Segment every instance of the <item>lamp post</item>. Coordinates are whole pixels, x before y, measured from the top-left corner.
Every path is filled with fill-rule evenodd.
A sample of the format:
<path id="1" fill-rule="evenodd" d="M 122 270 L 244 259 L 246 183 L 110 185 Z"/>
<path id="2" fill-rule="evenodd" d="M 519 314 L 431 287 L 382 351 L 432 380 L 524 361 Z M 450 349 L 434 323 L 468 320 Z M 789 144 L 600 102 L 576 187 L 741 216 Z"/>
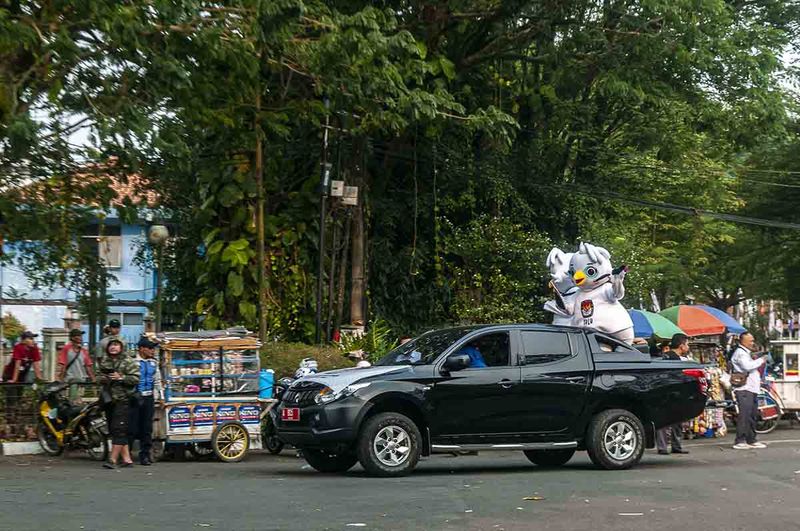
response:
<path id="1" fill-rule="evenodd" d="M 148 241 L 156 250 L 155 264 L 156 282 L 155 333 L 161 332 L 162 318 L 162 287 L 163 281 L 161 267 L 162 269 L 163 249 L 164 245 L 169 237 L 169 231 L 167 227 L 163 225 L 152 225 L 149 230 L 148 235 Z"/>

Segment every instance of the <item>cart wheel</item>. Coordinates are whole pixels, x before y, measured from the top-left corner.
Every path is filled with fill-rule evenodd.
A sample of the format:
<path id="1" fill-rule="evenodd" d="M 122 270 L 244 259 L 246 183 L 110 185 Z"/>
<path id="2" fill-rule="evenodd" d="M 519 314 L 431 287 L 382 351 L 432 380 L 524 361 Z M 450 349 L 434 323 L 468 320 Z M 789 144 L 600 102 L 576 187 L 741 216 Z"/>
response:
<path id="1" fill-rule="evenodd" d="M 226 462 L 237 462 L 242 460 L 249 449 L 250 441 L 250 437 L 248 432 L 244 425 L 236 421 L 232 421 L 221 425 L 214 432 L 212 436 L 211 446 L 214 452 L 221 461 Z"/>

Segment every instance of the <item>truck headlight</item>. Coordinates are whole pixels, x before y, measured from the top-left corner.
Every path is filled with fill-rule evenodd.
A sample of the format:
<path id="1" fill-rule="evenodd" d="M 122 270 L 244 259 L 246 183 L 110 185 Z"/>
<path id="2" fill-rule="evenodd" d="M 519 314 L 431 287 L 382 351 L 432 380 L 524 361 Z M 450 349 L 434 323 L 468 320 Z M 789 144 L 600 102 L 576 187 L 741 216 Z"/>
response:
<path id="1" fill-rule="evenodd" d="M 349 385 L 337 392 L 335 392 L 329 387 L 324 387 L 315 397 L 315 403 L 319 405 L 326 404 L 353 394 L 353 393 L 370 385 L 371 381 L 366 383 L 358 383 Z"/>

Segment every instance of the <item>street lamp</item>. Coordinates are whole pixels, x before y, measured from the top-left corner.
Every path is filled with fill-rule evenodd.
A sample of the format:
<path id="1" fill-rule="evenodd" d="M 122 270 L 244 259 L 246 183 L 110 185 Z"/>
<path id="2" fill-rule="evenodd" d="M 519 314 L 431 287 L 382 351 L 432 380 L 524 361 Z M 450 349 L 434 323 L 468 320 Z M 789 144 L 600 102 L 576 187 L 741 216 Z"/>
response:
<path id="1" fill-rule="evenodd" d="M 163 225 L 152 225 L 149 230 L 148 235 L 148 241 L 156 250 L 155 268 L 156 276 L 156 310 L 155 333 L 161 332 L 162 316 L 162 285 L 163 281 L 161 267 L 162 269 L 163 249 L 164 245 L 169 237 L 169 231 L 167 227 Z"/>

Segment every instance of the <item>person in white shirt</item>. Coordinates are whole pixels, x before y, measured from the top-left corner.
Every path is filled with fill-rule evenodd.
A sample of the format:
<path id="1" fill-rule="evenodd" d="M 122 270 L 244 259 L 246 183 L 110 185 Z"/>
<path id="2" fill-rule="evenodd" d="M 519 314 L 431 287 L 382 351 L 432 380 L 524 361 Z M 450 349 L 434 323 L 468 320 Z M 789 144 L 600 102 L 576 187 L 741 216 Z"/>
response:
<path id="1" fill-rule="evenodd" d="M 755 430 L 758 413 L 758 406 L 757 399 L 761 384 L 761 378 L 759 370 L 766 362 L 766 354 L 753 359 L 752 352 L 754 341 L 753 334 L 746 332 L 739 337 L 739 345 L 732 355 L 731 362 L 734 373 L 747 373 L 747 379 L 744 385 L 735 389 L 739 412 L 737 420 L 737 430 L 735 443 L 733 448 L 738 450 L 757 449 L 767 448 L 764 444 L 756 441 L 756 434 Z"/>

